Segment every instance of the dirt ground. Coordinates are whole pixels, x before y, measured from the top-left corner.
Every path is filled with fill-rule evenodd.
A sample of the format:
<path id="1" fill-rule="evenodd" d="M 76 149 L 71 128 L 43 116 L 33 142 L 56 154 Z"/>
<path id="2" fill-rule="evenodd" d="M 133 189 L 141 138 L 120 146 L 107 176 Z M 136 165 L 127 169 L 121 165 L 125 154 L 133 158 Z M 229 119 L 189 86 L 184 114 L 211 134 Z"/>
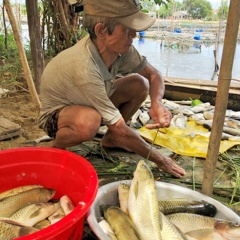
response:
<path id="1" fill-rule="evenodd" d="M 13 92 L 10 91 L 8 94 L 5 94 L 0 97 L 0 116 L 2 116 L 8 120 L 21 126 L 22 134 L 18 137 L 11 139 L 0 141 L 0 148 L 1 150 L 18 147 L 23 146 L 31 145 L 31 141 L 46 135 L 42 130 L 38 128 L 37 124 L 38 110 L 37 106 L 32 102 L 32 99 L 29 93 L 19 91 Z"/>

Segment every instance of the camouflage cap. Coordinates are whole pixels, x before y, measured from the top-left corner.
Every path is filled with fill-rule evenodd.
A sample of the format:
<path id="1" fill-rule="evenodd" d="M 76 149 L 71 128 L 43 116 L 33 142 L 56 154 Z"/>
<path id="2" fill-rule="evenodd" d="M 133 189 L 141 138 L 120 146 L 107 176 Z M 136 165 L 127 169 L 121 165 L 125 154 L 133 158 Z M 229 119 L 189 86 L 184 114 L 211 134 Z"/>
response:
<path id="1" fill-rule="evenodd" d="M 84 9 L 84 13 L 88 15 L 104 17 L 109 17 L 113 18 L 118 22 L 124 26 L 130 29 L 137 31 L 143 31 L 147 29 L 154 23 L 156 19 L 147 14 L 140 11 L 140 5 L 138 0 L 83 0 Z"/>

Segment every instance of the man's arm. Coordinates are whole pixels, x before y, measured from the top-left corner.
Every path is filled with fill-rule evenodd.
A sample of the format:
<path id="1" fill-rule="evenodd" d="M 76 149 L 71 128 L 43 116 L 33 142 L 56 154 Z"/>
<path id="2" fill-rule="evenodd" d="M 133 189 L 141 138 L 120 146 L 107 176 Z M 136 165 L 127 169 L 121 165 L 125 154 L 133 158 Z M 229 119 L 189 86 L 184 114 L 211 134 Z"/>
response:
<path id="1" fill-rule="evenodd" d="M 102 140 L 102 145 L 105 147 L 119 147 L 124 149 L 130 152 L 134 152 L 146 159 L 149 153 L 149 160 L 154 162 L 157 164 L 158 168 L 176 177 L 180 178 L 186 174 L 185 170 L 176 164 L 173 160 L 169 158 L 164 156 L 154 148 L 151 149 L 151 147 L 146 141 L 142 139 L 138 132 L 135 131 L 128 126 L 126 124 L 123 118 L 120 118 L 117 123 L 108 126 L 108 131 L 104 136 Z"/>
<path id="2" fill-rule="evenodd" d="M 143 76 L 148 79 L 150 86 L 149 93 L 151 100 L 151 104 L 150 115 L 154 122 L 154 124 L 149 124 L 145 127 L 151 128 L 150 129 L 162 127 L 169 127 L 172 116 L 170 112 L 163 106 L 162 101 L 163 95 L 164 97 L 165 86 L 163 78 L 160 72 L 151 65 L 148 62 L 146 66 L 140 73 Z"/>

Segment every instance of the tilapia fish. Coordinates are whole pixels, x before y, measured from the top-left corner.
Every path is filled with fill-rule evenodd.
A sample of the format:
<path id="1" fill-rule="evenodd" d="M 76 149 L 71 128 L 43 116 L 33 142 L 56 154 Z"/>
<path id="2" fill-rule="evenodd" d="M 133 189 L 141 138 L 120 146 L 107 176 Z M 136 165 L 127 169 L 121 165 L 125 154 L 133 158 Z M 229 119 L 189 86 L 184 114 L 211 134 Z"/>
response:
<path id="1" fill-rule="evenodd" d="M 151 171 L 147 165 L 144 160 L 140 160 L 134 173 L 134 176 L 130 188 L 128 202 L 129 215 L 130 217 L 137 227 L 137 228 L 141 235 L 141 239 L 148 240 L 161 240 L 161 230 L 162 224 L 160 211 L 159 211 L 157 195 L 155 181 Z"/>
<path id="2" fill-rule="evenodd" d="M 10 240 L 30 234 L 38 231 L 39 230 L 33 227 L 25 226 L 16 221 L 10 219 L 4 218 L 0 218 L 0 239 L 5 240 Z"/>
<path id="3" fill-rule="evenodd" d="M 164 200 L 159 201 L 159 208 L 162 213 L 166 215 L 176 213 L 192 213 L 201 215 L 214 217 L 216 214 L 217 210 L 215 206 L 205 201 L 190 201 L 186 199 L 182 199 L 178 198 L 180 199 Z"/>
<path id="4" fill-rule="evenodd" d="M 40 188 L 35 188 L 22 192 L 18 194 L 7 197 L 4 198 L 0 200 L 0 217 L 9 217 L 14 213 L 20 209 L 28 205 L 36 203 L 44 202 L 48 202 L 54 195 L 56 191 L 53 189 L 38 187 Z"/>
<path id="5" fill-rule="evenodd" d="M 139 240 L 141 239 L 137 229 L 135 225 L 131 220 L 128 215 L 119 208 L 120 207 L 115 206 L 111 206 L 109 207 L 105 207 L 104 210 L 104 216 L 107 221 L 111 227 L 118 240 Z"/>

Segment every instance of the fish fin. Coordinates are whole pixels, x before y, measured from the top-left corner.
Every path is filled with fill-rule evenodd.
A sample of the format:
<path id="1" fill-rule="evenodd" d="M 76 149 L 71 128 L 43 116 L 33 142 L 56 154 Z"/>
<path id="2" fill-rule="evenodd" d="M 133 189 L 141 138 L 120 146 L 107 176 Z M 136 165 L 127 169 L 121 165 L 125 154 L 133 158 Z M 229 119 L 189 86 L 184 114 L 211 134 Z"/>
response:
<path id="1" fill-rule="evenodd" d="M 1 217 L 0 220 L 1 222 L 13 225 L 21 227 L 25 227 L 25 225 L 21 223 L 20 222 L 9 218 Z"/>
<path id="2" fill-rule="evenodd" d="M 214 229 L 200 229 L 191 231 L 185 233 L 186 236 L 189 237 L 187 236 L 194 238 L 198 240 L 211 240 L 213 239 L 212 236 L 214 232 Z M 222 238 L 218 238 L 219 240 Z"/>

